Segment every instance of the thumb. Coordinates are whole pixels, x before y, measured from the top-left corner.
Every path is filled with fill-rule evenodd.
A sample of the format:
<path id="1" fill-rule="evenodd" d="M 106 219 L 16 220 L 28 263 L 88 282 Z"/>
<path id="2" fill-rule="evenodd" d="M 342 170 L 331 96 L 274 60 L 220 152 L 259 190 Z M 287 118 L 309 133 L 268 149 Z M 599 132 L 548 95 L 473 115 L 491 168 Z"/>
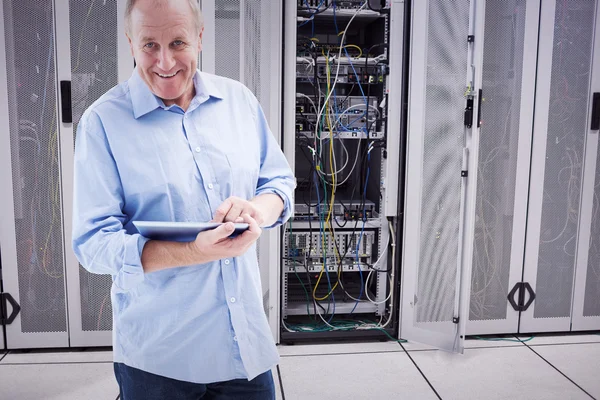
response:
<path id="1" fill-rule="evenodd" d="M 233 233 L 234 229 L 234 225 L 231 221 L 226 223 L 221 224 L 216 228 L 206 232 L 210 238 L 212 243 L 215 243 L 229 236 Z"/>

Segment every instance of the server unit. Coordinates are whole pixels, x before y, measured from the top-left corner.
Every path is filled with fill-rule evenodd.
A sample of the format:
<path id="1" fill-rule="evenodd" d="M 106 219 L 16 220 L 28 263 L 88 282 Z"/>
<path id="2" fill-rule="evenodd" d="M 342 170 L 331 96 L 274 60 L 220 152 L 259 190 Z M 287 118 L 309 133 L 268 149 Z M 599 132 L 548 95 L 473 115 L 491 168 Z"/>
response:
<path id="1" fill-rule="evenodd" d="M 297 181 L 294 216 L 285 226 L 281 267 L 281 341 L 288 341 L 382 335 L 380 329 L 395 335 L 398 296 L 396 246 L 399 162 L 401 151 L 401 115 L 404 31 L 404 2 L 397 2 L 394 7 L 379 1 L 309 1 L 286 2 L 284 72 L 284 150 L 294 170 Z"/>
<path id="2" fill-rule="evenodd" d="M 413 3 L 407 185 L 404 230 L 417 233 L 404 239 L 402 337 L 460 351 L 463 335 L 541 332 L 600 329 L 598 306 L 600 289 L 597 272 L 597 166 L 598 146 L 597 133 L 598 81 L 598 26 L 600 11 L 597 1 L 552 1 L 542 7 L 540 1 L 493 1 L 475 0 L 459 3 L 434 0 Z"/>
<path id="3" fill-rule="evenodd" d="M 598 301 L 600 290 L 595 272 L 597 268 L 597 251 L 592 231 L 597 219 L 594 213 L 594 183 L 596 174 L 597 134 L 592 128 L 593 91 L 598 91 L 597 61 L 591 58 L 598 53 L 597 27 L 599 15 L 598 4 L 594 1 L 549 2 L 542 7 L 539 1 L 486 1 L 485 6 L 484 50 L 482 58 L 481 131 L 477 164 L 478 172 L 472 281 L 468 334 L 565 331 L 600 328 Z"/>
<path id="4" fill-rule="evenodd" d="M 598 137 L 598 115 L 600 84 L 600 6 L 598 1 L 577 0 L 566 2 L 558 1 L 544 2 L 540 15 L 540 34 L 531 169 L 530 193 L 523 280 L 531 286 L 535 298 L 530 308 L 521 313 L 520 332 L 561 331 L 588 329 L 600 329 L 600 288 L 598 256 L 598 184 L 600 177 L 597 171 Z"/>

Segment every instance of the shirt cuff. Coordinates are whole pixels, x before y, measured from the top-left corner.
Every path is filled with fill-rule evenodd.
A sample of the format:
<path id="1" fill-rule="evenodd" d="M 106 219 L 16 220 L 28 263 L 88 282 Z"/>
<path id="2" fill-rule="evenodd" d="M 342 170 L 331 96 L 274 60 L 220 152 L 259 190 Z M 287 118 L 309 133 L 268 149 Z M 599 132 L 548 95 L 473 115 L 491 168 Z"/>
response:
<path id="1" fill-rule="evenodd" d="M 123 259 L 123 263 L 122 267 L 115 278 L 114 283 L 119 292 L 125 292 L 132 289 L 144 281 L 144 272 L 141 259 L 143 248 L 149 239 L 137 234 L 125 235 L 125 242 Z"/>
<path id="2" fill-rule="evenodd" d="M 262 188 L 257 190 L 255 195 L 257 196 L 270 193 L 278 195 L 284 203 L 284 208 L 281 214 L 275 223 L 269 226 L 261 228 L 264 229 L 269 229 L 283 224 L 289 219 L 292 214 L 293 206 L 287 195 L 282 191 L 278 189 L 274 188 Z"/>

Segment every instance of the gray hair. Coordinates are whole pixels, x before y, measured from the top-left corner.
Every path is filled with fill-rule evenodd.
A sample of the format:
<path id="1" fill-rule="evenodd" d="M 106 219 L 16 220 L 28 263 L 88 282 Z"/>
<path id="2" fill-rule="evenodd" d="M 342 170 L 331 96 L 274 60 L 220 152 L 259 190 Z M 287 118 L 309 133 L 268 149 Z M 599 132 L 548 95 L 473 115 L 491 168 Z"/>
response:
<path id="1" fill-rule="evenodd" d="M 199 32 L 201 31 L 204 25 L 203 15 L 197 0 L 187 0 L 190 7 Z M 125 17 L 124 15 L 125 23 L 125 29 L 126 33 L 130 34 L 130 26 L 131 14 L 137 0 L 126 0 Z M 156 7 L 170 0 L 154 0 Z"/>

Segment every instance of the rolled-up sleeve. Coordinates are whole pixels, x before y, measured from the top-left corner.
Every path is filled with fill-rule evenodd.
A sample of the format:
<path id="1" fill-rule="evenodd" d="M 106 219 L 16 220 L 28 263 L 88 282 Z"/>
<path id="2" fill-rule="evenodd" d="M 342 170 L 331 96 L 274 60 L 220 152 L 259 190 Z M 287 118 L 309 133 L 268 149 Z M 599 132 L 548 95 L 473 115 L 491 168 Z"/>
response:
<path id="1" fill-rule="evenodd" d="M 255 121 L 261 147 L 260 154 L 261 152 L 260 168 L 258 182 L 255 194 L 259 195 L 267 193 L 273 193 L 278 195 L 282 200 L 284 204 L 284 210 L 276 222 L 272 225 L 265 228 L 271 228 L 285 223 L 291 216 L 293 212 L 293 193 L 296 186 L 296 181 L 292 171 L 279 145 L 270 130 L 261 106 L 255 96 L 248 89 L 247 94 L 254 113 Z"/>
<path id="2" fill-rule="evenodd" d="M 131 289 L 144 280 L 144 274 L 141 262 L 143 248 L 148 239 L 138 234 L 128 234 L 123 227 L 128 217 L 123 213 L 124 197 L 119 174 L 101 120 L 93 110 L 88 110 L 83 116 L 78 126 L 77 132 L 74 167 L 74 188 L 72 246 L 77 257 L 82 266 L 91 273 L 104 274 L 112 274 L 115 289 L 125 292 Z"/>

